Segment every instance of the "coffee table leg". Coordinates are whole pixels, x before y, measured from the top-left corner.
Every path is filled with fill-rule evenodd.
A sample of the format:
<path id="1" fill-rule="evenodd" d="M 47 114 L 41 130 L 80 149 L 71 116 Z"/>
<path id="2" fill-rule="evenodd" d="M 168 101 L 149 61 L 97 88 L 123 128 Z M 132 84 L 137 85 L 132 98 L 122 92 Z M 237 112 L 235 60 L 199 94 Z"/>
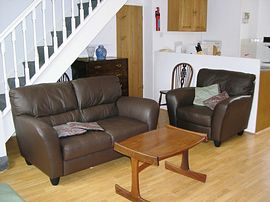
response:
<path id="1" fill-rule="evenodd" d="M 142 169 L 139 168 L 139 162 L 137 159 L 131 158 L 132 177 L 131 192 L 128 191 L 120 186 L 116 184 L 115 187 L 115 189 L 116 193 L 132 201 L 145 202 L 150 202 L 144 199 L 140 196 L 139 183 L 139 173 Z"/>
<path id="2" fill-rule="evenodd" d="M 188 150 L 184 150 L 182 154 L 182 160 L 181 165 L 182 166 L 178 167 L 173 164 L 166 161 L 165 164 L 165 168 L 172 171 L 183 175 L 199 181 L 204 182 L 206 181 L 206 177 L 208 177 L 204 174 L 192 171 L 189 169 L 189 165 Z"/>

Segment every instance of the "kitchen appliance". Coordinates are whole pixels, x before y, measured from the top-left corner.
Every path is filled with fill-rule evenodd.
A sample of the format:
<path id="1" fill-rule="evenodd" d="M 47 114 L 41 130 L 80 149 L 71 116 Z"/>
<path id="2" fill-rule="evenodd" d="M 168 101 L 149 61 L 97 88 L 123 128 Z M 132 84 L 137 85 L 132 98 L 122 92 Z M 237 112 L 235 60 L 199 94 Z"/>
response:
<path id="1" fill-rule="evenodd" d="M 256 58 L 260 59 L 262 63 L 270 63 L 270 37 L 264 37 L 263 42 L 258 42 L 257 45 L 257 51 Z"/>

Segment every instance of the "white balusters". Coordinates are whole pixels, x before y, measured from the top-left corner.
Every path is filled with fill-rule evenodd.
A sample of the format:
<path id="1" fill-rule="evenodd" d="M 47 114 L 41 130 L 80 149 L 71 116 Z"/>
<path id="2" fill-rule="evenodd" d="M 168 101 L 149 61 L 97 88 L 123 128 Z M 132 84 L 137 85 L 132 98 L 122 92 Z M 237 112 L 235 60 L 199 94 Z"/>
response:
<path id="1" fill-rule="evenodd" d="M 63 42 L 66 40 L 67 36 L 66 24 L 65 15 L 65 0 L 62 0 L 62 24 L 63 38 Z"/>
<path id="2" fill-rule="evenodd" d="M 82 0 L 80 0 L 80 23 L 82 23 L 84 19 L 84 10 Z"/>
<path id="3" fill-rule="evenodd" d="M 26 82 L 29 82 L 30 77 L 29 72 L 28 62 L 27 55 L 27 50 L 26 35 L 26 23 L 24 18 L 22 24 L 23 37 L 24 53 L 24 61 L 25 59 L 24 63 L 25 67 L 24 69 L 25 73 L 25 78 Z"/>
<path id="4" fill-rule="evenodd" d="M 13 57 L 14 70 L 15 76 L 15 87 L 19 87 L 20 86 L 19 82 L 18 73 L 17 62 L 16 47 L 16 37 L 15 30 L 13 30 L 12 33 L 12 41 Z"/>
<path id="5" fill-rule="evenodd" d="M 89 0 L 89 6 L 88 11 L 88 15 L 91 13 L 93 8 L 92 7 L 92 0 Z"/>
<path id="6" fill-rule="evenodd" d="M 72 32 L 74 32 L 75 28 L 75 23 L 74 10 L 74 0 L 70 1 L 72 2 L 71 9 L 72 13 L 71 22 Z"/>
<path id="7" fill-rule="evenodd" d="M 46 29 L 46 21 L 45 17 L 46 5 L 46 0 L 43 0 L 42 3 L 42 10 L 43 26 L 43 34 L 44 50 L 44 55 L 45 63 L 47 62 L 48 58 L 48 48 L 47 44 Z"/>
<path id="8" fill-rule="evenodd" d="M 9 99 L 8 93 L 9 95 L 9 89 L 7 79 L 6 69 L 5 56 L 5 43 L 3 40 L 1 43 L 1 47 L 2 63 L 3 70 L 4 84 L 5 98 L 6 106 L 7 108 L 10 104 Z"/>
<path id="9" fill-rule="evenodd" d="M 36 74 L 39 70 L 39 57 L 37 48 L 37 44 L 36 29 L 36 13 L 35 8 L 32 12 L 32 16 L 33 30 L 33 36 L 34 50 L 35 66 L 35 72 Z"/>
<path id="10" fill-rule="evenodd" d="M 54 49 L 54 51 L 55 53 L 58 47 L 58 39 L 56 31 L 56 24 L 55 9 L 55 0 L 52 0 L 53 17 L 53 31 L 54 35 L 53 33 L 54 37 L 53 35 Z"/>

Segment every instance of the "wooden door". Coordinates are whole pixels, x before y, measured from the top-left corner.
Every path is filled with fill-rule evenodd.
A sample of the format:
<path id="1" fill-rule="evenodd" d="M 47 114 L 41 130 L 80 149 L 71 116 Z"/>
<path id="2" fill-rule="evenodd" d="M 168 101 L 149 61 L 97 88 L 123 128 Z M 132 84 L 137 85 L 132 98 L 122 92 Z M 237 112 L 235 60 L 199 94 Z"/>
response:
<path id="1" fill-rule="evenodd" d="M 117 57 L 121 57 L 128 58 L 128 62 L 129 96 L 135 96 L 142 97 L 143 95 L 143 57 L 142 26 L 142 6 L 134 6 L 124 5 L 121 9 L 117 14 Z"/>

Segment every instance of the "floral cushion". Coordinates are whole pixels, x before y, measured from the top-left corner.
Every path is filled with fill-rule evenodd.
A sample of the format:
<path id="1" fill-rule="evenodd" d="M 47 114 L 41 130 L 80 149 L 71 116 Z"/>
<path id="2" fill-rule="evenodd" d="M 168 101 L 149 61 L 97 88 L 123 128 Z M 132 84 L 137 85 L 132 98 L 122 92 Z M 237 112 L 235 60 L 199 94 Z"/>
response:
<path id="1" fill-rule="evenodd" d="M 63 125 L 58 125 L 53 127 L 56 131 L 58 135 L 59 139 L 61 137 L 66 137 L 75 135 L 82 134 L 86 132 L 87 132 L 87 130 L 80 128 L 73 127 L 68 125 L 69 124 L 61 124 Z"/>
<path id="2" fill-rule="evenodd" d="M 220 102 L 228 98 L 229 98 L 229 96 L 227 92 L 225 91 L 223 91 L 223 92 L 215 96 L 213 96 L 210 98 L 204 101 L 203 102 L 204 105 L 208 107 L 212 110 L 214 110 L 215 106 Z"/>
<path id="3" fill-rule="evenodd" d="M 67 124 L 72 127 L 83 129 L 88 130 L 93 130 L 104 131 L 104 129 L 96 122 L 68 122 Z"/>

